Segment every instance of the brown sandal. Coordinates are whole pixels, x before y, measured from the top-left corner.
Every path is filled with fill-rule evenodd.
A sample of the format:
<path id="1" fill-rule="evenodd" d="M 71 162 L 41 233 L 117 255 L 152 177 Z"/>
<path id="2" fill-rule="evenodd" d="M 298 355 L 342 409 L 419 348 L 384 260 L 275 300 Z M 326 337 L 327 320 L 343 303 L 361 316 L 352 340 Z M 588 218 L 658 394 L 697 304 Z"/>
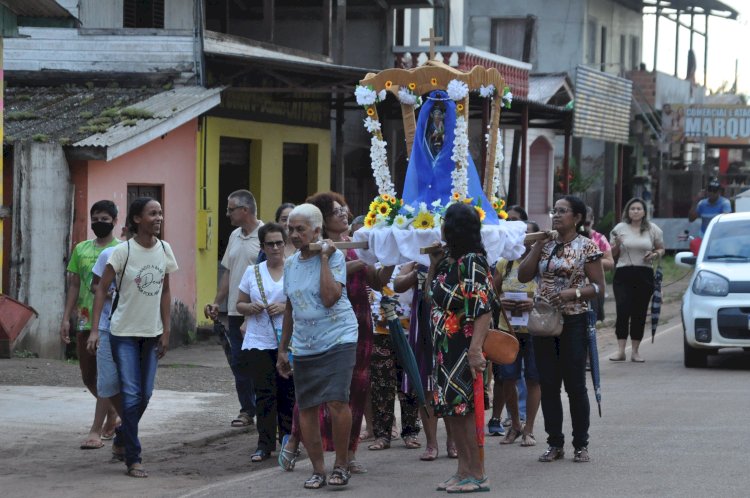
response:
<path id="1" fill-rule="evenodd" d="M 457 449 L 455 445 L 447 445 L 447 453 L 449 458 L 454 459 L 458 458 L 458 453 Z"/>
<path id="2" fill-rule="evenodd" d="M 505 437 L 500 441 L 500 444 L 505 445 L 513 444 L 518 438 L 522 436 L 522 431 L 514 428 L 510 428 L 507 432 Z"/>
<path id="3" fill-rule="evenodd" d="M 368 446 L 368 450 L 375 451 L 389 449 L 391 445 L 390 441 L 382 437 L 378 437 L 373 443 Z"/>
<path id="4" fill-rule="evenodd" d="M 421 448 L 421 444 L 418 439 L 416 435 L 411 435 L 403 438 L 404 444 L 407 449 L 416 449 Z"/>
<path id="5" fill-rule="evenodd" d="M 436 448 L 431 447 L 427 446 L 425 450 L 421 456 L 420 455 L 420 460 L 425 461 L 434 461 L 437 459 L 438 455 L 438 449 Z"/>
<path id="6" fill-rule="evenodd" d="M 534 435 L 530 433 L 525 433 L 522 437 L 522 441 L 520 445 L 520 446 L 525 447 L 535 446 L 537 444 Z"/>

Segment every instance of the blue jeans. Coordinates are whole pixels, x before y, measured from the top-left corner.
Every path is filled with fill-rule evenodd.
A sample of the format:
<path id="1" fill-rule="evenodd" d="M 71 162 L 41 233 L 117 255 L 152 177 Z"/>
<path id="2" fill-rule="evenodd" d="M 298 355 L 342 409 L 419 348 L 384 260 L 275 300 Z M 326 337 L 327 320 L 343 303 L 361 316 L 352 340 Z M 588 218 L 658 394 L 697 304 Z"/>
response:
<path id="1" fill-rule="evenodd" d="M 157 348 L 160 337 L 149 338 L 111 335 L 110 339 L 113 357 L 116 364 L 120 381 L 122 401 L 122 424 L 116 435 L 115 446 L 125 446 L 125 462 L 128 467 L 141 461 L 141 447 L 138 437 L 138 425 L 152 395 L 157 367 Z"/>
<path id="2" fill-rule="evenodd" d="M 590 420 L 590 408 L 586 385 L 585 368 L 588 343 L 587 325 L 588 321 L 588 312 L 576 315 L 564 315 L 564 324 L 562 334 L 557 337 L 534 337 L 533 340 L 537 367 L 540 379 L 541 395 L 541 404 L 545 425 L 545 430 L 548 435 L 547 442 L 549 446 L 564 447 L 563 422 L 563 411 L 561 399 L 561 386 L 563 382 L 569 399 L 570 411 L 573 432 L 573 447 L 578 448 L 586 447 L 588 443 L 588 432 Z"/>
<path id="3" fill-rule="evenodd" d="M 230 344 L 231 353 L 230 360 L 230 367 L 234 376 L 236 389 L 240 406 L 240 411 L 245 413 L 251 417 L 255 417 L 256 413 L 256 406 L 254 389 L 252 377 L 248 369 L 243 369 L 241 355 L 243 338 L 241 333 L 240 328 L 244 320 L 244 316 L 228 316 L 228 323 L 227 338 Z"/>

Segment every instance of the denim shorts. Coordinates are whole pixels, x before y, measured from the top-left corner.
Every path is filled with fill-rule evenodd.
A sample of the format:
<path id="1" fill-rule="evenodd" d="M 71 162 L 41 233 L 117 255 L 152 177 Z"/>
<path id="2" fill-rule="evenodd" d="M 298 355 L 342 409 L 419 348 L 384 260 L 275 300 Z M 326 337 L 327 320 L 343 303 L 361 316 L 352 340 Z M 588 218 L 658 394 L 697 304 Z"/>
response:
<path id="1" fill-rule="evenodd" d="M 97 350 L 97 392 L 100 398 L 105 398 L 112 397 L 120 392 L 120 381 L 116 365 L 113 358 L 110 340 L 110 330 L 99 329 L 99 346 Z"/>
<path id="2" fill-rule="evenodd" d="M 528 333 L 518 333 L 517 337 L 519 341 L 519 351 L 515 363 L 508 365 L 493 365 L 493 372 L 497 380 L 517 380 L 521 377 L 522 367 L 522 360 L 523 362 L 524 379 L 539 382 L 539 374 L 536 365 L 533 343 L 532 339 Z"/>

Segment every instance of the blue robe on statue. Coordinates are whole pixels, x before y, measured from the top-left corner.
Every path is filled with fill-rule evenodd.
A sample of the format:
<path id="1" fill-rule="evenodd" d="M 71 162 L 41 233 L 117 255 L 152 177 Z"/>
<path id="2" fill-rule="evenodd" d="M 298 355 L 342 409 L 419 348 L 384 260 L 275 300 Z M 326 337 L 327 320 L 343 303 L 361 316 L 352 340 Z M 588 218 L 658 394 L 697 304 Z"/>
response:
<path id="1" fill-rule="evenodd" d="M 452 181 L 451 174 L 455 167 L 455 162 L 451 159 L 453 147 L 456 118 L 456 103 L 448 97 L 445 91 L 437 90 L 430 93 L 420 110 L 411 154 L 408 165 L 403 192 L 403 203 L 417 207 L 420 202 L 425 202 L 429 209 L 432 202 L 439 199 L 444 207 L 451 200 L 452 190 Z M 468 196 L 474 199 L 474 205 L 481 198 L 481 207 L 486 213 L 484 224 L 498 224 L 499 220 L 490 202 L 483 191 L 477 170 L 469 153 L 468 164 Z M 431 112 L 439 100 L 445 106 L 443 144 L 437 156 L 433 156 L 426 131 L 431 122 Z"/>

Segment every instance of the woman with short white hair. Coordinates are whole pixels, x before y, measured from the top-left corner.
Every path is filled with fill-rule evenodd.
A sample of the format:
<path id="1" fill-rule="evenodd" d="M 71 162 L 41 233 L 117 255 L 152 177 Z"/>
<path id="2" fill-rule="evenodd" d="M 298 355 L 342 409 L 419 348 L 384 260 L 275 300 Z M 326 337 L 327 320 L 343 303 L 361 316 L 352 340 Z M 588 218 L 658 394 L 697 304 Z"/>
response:
<path id="1" fill-rule="evenodd" d="M 301 204 L 290 213 L 288 227 L 290 239 L 298 251 L 286 260 L 284 270 L 284 293 L 287 298 L 277 364 L 278 373 L 287 378 L 293 373 L 288 358 L 290 343 L 294 354 L 294 380 L 296 400 L 299 411 L 302 437 L 313 467 L 313 475 L 303 484 L 306 489 L 317 489 L 327 485 L 342 486 L 347 485 L 350 477 L 347 452 L 352 420 L 349 405 L 350 383 L 355 362 L 358 331 L 357 321 L 346 293 L 346 263 L 343 253 L 335 248 L 330 240 L 322 241 L 322 251 L 316 252 L 310 251 L 310 243 L 319 242 L 324 217 L 318 208 L 310 204 Z M 336 457 L 333 470 L 326 480 L 318 413 L 321 404 L 326 404 L 333 421 L 333 434 Z"/>

